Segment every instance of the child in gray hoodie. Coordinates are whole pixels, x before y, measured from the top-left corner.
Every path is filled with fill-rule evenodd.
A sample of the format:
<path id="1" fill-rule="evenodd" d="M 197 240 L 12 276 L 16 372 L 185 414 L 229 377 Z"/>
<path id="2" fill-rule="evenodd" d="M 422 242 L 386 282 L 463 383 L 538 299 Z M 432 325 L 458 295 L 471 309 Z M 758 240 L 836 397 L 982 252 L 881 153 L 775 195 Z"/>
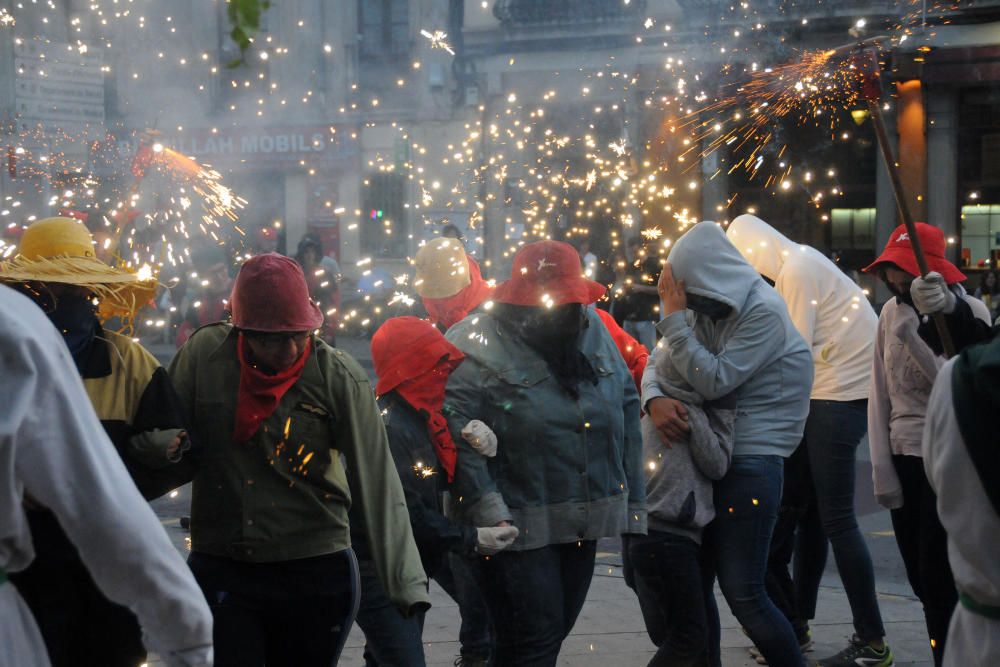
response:
<path id="1" fill-rule="evenodd" d="M 709 628 L 718 625 L 710 569 L 701 555 L 702 530 L 714 518 L 713 481 L 722 478 L 729 468 L 733 445 L 735 398 L 731 395 L 707 403 L 683 378 L 672 365 L 669 354 L 655 353 L 643 377 L 643 398 L 650 383 L 656 386 L 655 396 L 665 395 L 683 403 L 688 412 L 689 436 L 686 441 L 666 442 L 647 414 L 642 421 L 643 451 L 646 464 L 648 536 L 629 538 L 626 556 L 649 636 L 659 648 L 649 667 L 677 667 L 709 664 Z"/>

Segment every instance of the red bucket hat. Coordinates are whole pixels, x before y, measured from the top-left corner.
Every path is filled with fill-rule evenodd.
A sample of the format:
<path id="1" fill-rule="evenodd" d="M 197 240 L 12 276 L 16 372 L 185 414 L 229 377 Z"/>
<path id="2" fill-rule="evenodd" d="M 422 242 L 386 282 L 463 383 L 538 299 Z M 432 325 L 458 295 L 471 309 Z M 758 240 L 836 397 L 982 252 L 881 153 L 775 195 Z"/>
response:
<path id="1" fill-rule="evenodd" d="M 923 222 L 916 222 L 915 224 L 920 244 L 930 270 L 940 273 L 948 285 L 964 281 L 968 278 L 945 257 L 945 238 L 943 232 L 938 228 Z M 913 276 L 921 275 L 906 226 L 901 224 L 892 233 L 881 255 L 871 264 L 862 270 L 871 274 L 876 271 L 884 264 L 892 263 Z"/>
<path id="2" fill-rule="evenodd" d="M 503 303 L 525 306 L 552 306 L 572 303 L 587 304 L 594 303 L 604 295 L 607 287 L 584 277 L 580 257 L 572 246 L 563 242 L 547 240 L 529 244 L 520 249 L 514 257 L 512 277 L 498 286 L 494 293 L 493 300 Z"/>
<path id="3" fill-rule="evenodd" d="M 323 315 L 319 308 L 310 298 L 304 275 L 299 265 L 293 260 L 277 253 L 267 253 L 250 258 L 244 263 L 235 281 L 230 301 L 233 324 L 240 329 L 272 333 L 310 331 L 319 328 L 323 322 Z"/>
<path id="4" fill-rule="evenodd" d="M 378 379 L 375 390 L 377 395 L 382 396 L 395 388 L 403 382 L 419 376 L 435 367 L 444 357 L 456 365 L 464 358 L 463 353 L 446 339 L 440 331 L 428 321 L 412 316 L 403 316 L 387 319 L 372 337 L 371 346 L 373 366 Z"/>

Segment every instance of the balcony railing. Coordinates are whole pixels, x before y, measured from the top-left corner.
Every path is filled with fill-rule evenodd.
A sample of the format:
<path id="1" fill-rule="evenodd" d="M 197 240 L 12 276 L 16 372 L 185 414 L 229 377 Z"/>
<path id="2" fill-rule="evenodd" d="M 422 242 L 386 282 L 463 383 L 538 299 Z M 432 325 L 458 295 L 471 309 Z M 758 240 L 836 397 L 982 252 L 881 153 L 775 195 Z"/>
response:
<path id="1" fill-rule="evenodd" d="M 615 22 L 634 20 L 643 15 L 646 8 L 646 0 L 632 0 L 628 2 L 621 0 L 496 0 L 492 11 L 504 27 L 523 27 L 569 25 Z"/>

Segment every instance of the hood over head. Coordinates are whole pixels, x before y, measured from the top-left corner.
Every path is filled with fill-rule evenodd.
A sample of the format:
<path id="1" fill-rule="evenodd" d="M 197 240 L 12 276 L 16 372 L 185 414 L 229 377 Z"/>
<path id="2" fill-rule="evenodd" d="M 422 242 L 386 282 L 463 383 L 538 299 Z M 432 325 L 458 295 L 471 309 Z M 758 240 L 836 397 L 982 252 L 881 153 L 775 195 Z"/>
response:
<path id="1" fill-rule="evenodd" d="M 799 245 L 758 217 L 746 213 L 735 218 L 729 226 L 726 235 L 746 260 L 758 273 L 771 280 L 776 281 L 782 269 L 786 257 Z"/>
<path id="2" fill-rule="evenodd" d="M 759 274 L 742 256 L 717 223 L 710 221 L 704 221 L 693 226 L 675 243 L 668 257 L 675 279 L 685 281 L 685 292 L 726 304 L 739 314 L 753 286 L 761 279 Z"/>

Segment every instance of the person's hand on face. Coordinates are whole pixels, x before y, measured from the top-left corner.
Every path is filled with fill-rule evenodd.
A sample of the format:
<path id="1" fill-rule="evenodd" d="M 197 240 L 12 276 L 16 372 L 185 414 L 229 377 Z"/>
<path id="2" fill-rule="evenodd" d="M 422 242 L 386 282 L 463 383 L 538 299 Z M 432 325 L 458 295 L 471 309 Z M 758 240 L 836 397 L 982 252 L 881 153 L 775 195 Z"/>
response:
<path id="1" fill-rule="evenodd" d="M 679 311 L 684 311 L 687 307 L 687 298 L 685 292 L 685 285 L 683 280 L 675 281 L 673 276 L 671 264 L 668 261 L 663 267 L 660 276 L 657 287 L 658 294 L 662 303 L 664 317 Z"/>

